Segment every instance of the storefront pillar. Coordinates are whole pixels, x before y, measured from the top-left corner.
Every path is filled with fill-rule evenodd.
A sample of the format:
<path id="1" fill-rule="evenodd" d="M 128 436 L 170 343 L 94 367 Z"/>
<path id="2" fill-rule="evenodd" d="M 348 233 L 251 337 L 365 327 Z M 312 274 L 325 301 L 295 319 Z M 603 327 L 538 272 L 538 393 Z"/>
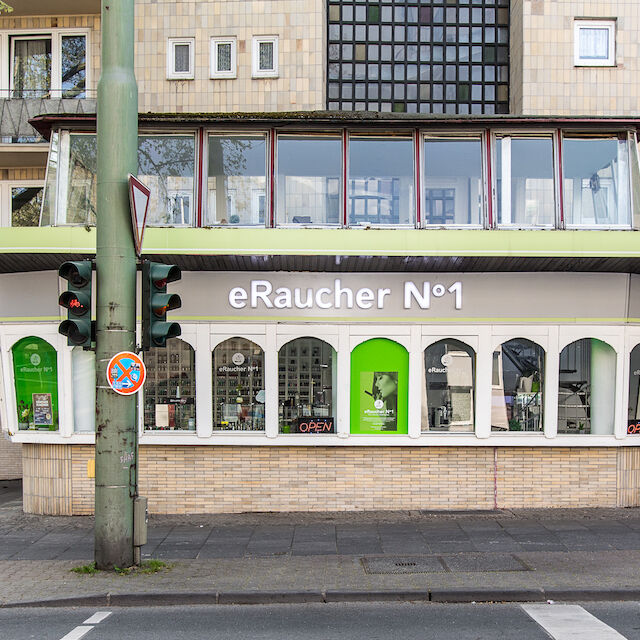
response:
<path id="1" fill-rule="evenodd" d="M 493 350 L 492 349 L 490 332 L 484 328 L 479 334 L 476 370 L 476 396 L 475 433 L 478 438 L 489 438 L 491 434 L 492 381 Z"/>
<path id="2" fill-rule="evenodd" d="M 558 422 L 558 399 L 559 377 L 559 363 L 560 359 L 559 346 L 559 331 L 557 326 L 549 328 L 548 347 L 545 355 L 544 378 L 542 390 L 543 396 L 543 422 L 544 434 L 546 438 L 555 438 L 557 434 Z"/>
<path id="3" fill-rule="evenodd" d="M 196 385 L 197 389 L 206 390 L 207 392 L 196 392 L 196 433 L 198 438 L 208 438 L 212 436 L 213 432 L 212 418 L 213 414 L 213 399 L 212 394 L 207 391 L 213 389 L 212 356 L 209 325 L 201 324 L 196 329 L 197 336 L 196 343 L 198 347 L 195 351 Z"/>
<path id="4" fill-rule="evenodd" d="M 417 326 L 412 326 L 410 336 L 409 363 L 408 417 L 408 435 L 412 438 L 419 438 L 421 435 L 421 399 L 422 371 L 421 362 L 422 358 L 421 341 L 421 328 Z"/>
<path id="5" fill-rule="evenodd" d="M 350 394 L 349 392 L 351 372 L 350 368 L 351 356 L 349 346 L 349 328 L 345 326 L 339 326 L 337 362 L 337 392 L 334 396 L 337 398 L 336 421 L 336 428 L 338 437 L 347 438 L 350 433 L 350 408 L 349 404 Z"/>
<path id="6" fill-rule="evenodd" d="M 614 350 L 607 344 L 597 339 L 591 339 L 591 435 L 606 435 L 614 433 L 615 400 L 616 382 L 616 355 Z"/>
<path id="7" fill-rule="evenodd" d="M 266 346 L 264 356 L 264 362 L 265 372 L 276 372 L 276 375 L 265 375 L 265 435 L 269 438 L 273 438 L 277 437 L 279 428 L 278 419 L 278 408 L 279 404 L 278 391 L 278 354 L 276 334 L 276 329 L 275 325 L 268 325 L 266 328 Z"/>

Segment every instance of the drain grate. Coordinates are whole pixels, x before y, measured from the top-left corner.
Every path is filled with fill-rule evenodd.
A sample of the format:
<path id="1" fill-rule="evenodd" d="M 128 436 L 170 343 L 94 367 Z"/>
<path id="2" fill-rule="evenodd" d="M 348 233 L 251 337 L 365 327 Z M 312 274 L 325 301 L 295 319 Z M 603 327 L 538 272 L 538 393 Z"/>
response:
<path id="1" fill-rule="evenodd" d="M 482 554 L 464 553 L 466 554 L 415 557 L 407 556 L 393 556 L 365 557 L 359 558 L 366 574 L 395 574 L 461 572 L 498 572 L 531 571 L 532 569 L 516 556 L 512 554 Z"/>

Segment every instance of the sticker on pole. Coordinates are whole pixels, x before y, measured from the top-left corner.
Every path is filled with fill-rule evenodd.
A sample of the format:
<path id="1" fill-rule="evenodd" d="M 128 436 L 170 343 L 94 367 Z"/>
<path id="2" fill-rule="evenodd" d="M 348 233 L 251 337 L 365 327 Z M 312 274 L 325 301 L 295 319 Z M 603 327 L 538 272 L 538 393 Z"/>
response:
<path id="1" fill-rule="evenodd" d="M 115 355 L 109 362 L 107 369 L 107 378 L 110 388 L 117 393 L 123 395 L 131 395 L 137 393 L 143 386 L 146 376 L 146 369 L 144 363 L 140 357 L 134 353 L 130 352 L 122 352 Z"/>

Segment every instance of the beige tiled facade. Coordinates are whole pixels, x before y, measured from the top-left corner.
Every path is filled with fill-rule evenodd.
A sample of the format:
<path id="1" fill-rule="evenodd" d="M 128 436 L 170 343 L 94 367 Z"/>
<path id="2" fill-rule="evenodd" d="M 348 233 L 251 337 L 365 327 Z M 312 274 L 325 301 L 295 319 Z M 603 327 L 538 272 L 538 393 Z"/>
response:
<path id="1" fill-rule="evenodd" d="M 640 3 L 636 0 L 598 1 L 543 0 L 511 0 L 511 113 L 530 115 L 628 115 L 637 113 L 640 102 L 640 85 L 638 78 L 640 59 Z M 574 18 L 616 19 L 616 47 L 614 67 L 574 67 Z"/>
<path id="2" fill-rule="evenodd" d="M 144 446 L 140 448 L 140 494 L 149 498 L 149 510 L 154 513 L 222 513 L 256 511 L 318 511 L 420 509 L 479 509 L 502 508 L 639 506 L 640 502 L 640 458 L 634 448 L 446 447 L 265 447 L 243 446 Z M 89 514 L 93 512 L 93 479 L 87 471 L 93 455 L 93 446 L 37 445 L 24 445 L 24 509 L 34 513 Z"/>
<path id="3" fill-rule="evenodd" d="M 0 431 L 0 480 L 18 479 L 22 477 L 22 457 L 21 453 L 22 445 L 12 442 Z"/>
<path id="4" fill-rule="evenodd" d="M 141 112 L 178 112 L 281 111 L 316 110 L 324 108 L 324 0 L 220 0 L 211 2 L 160 0 L 138 0 L 135 6 L 136 74 L 139 90 L 139 108 Z M 166 57 L 169 38 L 195 38 L 195 76 L 193 80 L 168 80 Z M 237 77 L 233 79 L 210 79 L 210 43 L 212 37 L 229 37 L 237 40 Z M 253 36 L 278 36 L 278 78 L 252 78 L 252 40 Z"/>

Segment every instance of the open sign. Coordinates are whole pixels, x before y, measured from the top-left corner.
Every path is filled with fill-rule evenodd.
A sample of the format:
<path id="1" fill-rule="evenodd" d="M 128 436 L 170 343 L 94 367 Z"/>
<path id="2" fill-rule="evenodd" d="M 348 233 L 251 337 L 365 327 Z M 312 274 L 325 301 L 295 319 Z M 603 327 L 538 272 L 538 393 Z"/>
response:
<path id="1" fill-rule="evenodd" d="M 627 434 L 639 434 L 640 432 L 640 421 L 629 421 L 628 423 L 627 430 Z"/>
<path id="2" fill-rule="evenodd" d="M 335 433 L 334 417 L 317 417 L 310 416 L 298 418 L 296 426 L 296 433 Z"/>

